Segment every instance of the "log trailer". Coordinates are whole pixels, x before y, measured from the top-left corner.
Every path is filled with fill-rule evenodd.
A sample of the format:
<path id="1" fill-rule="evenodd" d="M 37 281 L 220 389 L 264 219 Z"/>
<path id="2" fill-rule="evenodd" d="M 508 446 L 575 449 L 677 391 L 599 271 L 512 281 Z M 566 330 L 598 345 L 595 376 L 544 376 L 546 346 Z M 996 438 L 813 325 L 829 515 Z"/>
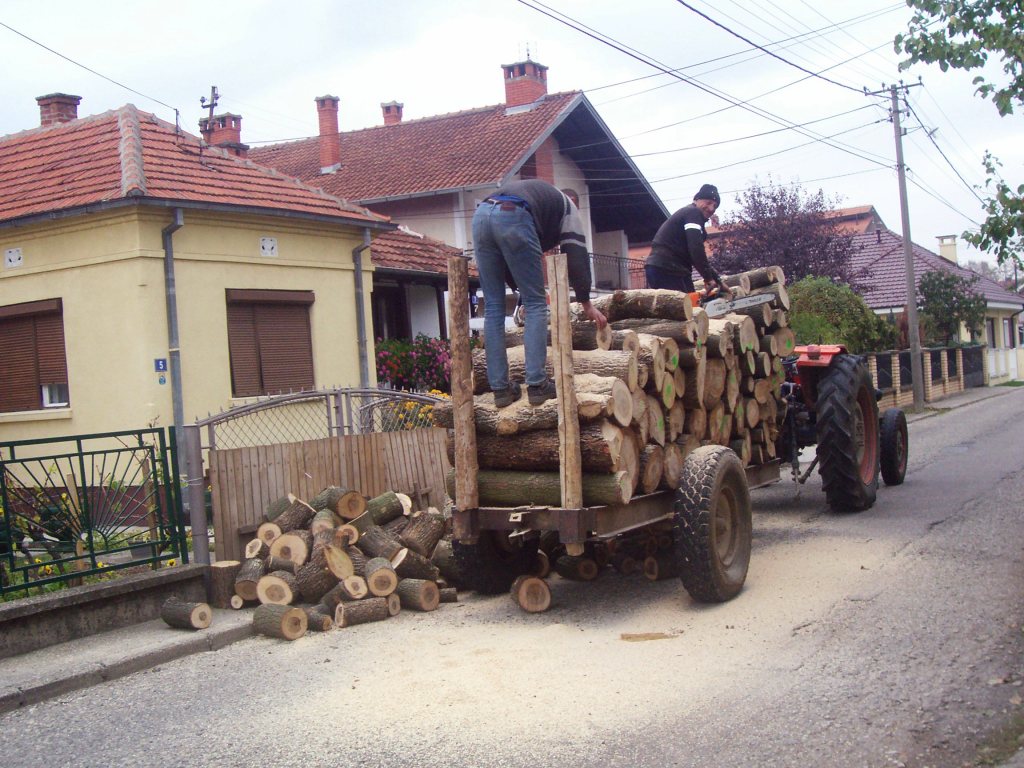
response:
<path id="1" fill-rule="evenodd" d="M 565 257 L 557 253 L 548 264 L 553 365 L 558 396 L 559 499 L 543 499 L 523 481 L 512 481 L 498 495 L 517 502 L 496 507 L 482 504 L 474 411 L 468 304 L 468 266 L 464 256 L 449 260 L 449 315 L 450 319 L 453 443 L 453 553 L 467 587 L 488 595 L 511 591 L 514 600 L 527 612 L 545 611 L 552 602 L 545 569 L 538 569 L 542 540 L 556 543 L 566 562 L 591 562 L 612 543 L 639 531 L 656 531 L 662 539 L 670 537 L 667 548 L 644 562 L 648 578 L 677 575 L 692 598 L 700 602 L 724 602 L 736 596 L 744 585 L 751 556 L 752 528 L 750 490 L 780 481 L 782 464 L 789 463 L 795 481 L 804 482 L 819 464 L 828 503 L 837 511 L 859 511 L 873 505 L 880 470 L 886 484 L 900 484 L 906 469 L 907 429 L 902 410 L 890 409 L 879 419 L 876 393 L 862 359 L 837 346 L 798 347 L 786 363 L 786 380 L 781 389 L 786 411 L 776 442 L 777 459 L 746 467 L 734 451 L 721 445 L 703 445 L 686 454 L 678 488 L 631 497 L 628 492 L 614 503 L 584 503 L 587 497 L 616 496 L 606 488 L 586 487 L 594 478 L 582 475 L 580 428 L 573 382 L 570 315 Z M 801 475 L 799 471 L 800 448 L 817 445 L 815 462 Z M 588 573 L 570 574 L 559 568 L 561 575 L 588 579 Z M 614 474 L 606 482 L 614 486 Z"/>

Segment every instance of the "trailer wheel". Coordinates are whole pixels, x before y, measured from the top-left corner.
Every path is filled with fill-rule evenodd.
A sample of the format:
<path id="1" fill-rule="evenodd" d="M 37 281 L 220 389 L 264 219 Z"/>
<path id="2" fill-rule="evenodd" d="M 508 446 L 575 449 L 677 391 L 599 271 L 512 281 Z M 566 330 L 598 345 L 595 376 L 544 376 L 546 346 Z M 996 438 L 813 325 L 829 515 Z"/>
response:
<path id="1" fill-rule="evenodd" d="M 829 506 L 837 512 L 856 512 L 872 507 L 876 497 L 879 469 L 878 411 L 875 393 L 867 368 L 859 357 L 848 355 L 837 355 L 817 386 L 816 420 L 817 456 L 824 489 Z"/>
<path id="2" fill-rule="evenodd" d="M 701 447 L 690 453 L 686 458 L 674 505 L 674 537 L 680 577 L 687 592 L 697 601 L 711 603 L 725 602 L 739 593 L 745 581 L 750 560 L 752 537 L 751 503 L 745 473 L 739 459 L 732 450 L 718 445 Z"/>
<path id="3" fill-rule="evenodd" d="M 463 582 L 467 588 L 483 594 L 497 594 L 509 592 L 513 582 L 518 576 L 532 573 L 537 564 L 538 539 L 534 537 L 524 541 L 524 537 L 509 538 L 507 534 L 501 531 L 486 530 L 481 532 L 476 544 L 467 544 L 452 540 L 452 551 L 456 564 L 463 575 Z"/>
<path id="4" fill-rule="evenodd" d="M 888 408 L 883 415 L 880 424 L 880 467 L 882 479 L 888 487 L 903 484 L 907 467 L 908 455 L 908 430 L 906 417 L 901 408 Z"/>

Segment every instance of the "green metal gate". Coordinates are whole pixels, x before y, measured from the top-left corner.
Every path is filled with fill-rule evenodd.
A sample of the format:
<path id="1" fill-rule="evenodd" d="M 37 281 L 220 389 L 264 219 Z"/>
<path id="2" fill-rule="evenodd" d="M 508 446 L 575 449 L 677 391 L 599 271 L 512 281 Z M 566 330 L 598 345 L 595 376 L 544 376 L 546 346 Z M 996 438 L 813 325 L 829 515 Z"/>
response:
<path id="1" fill-rule="evenodd" d="M 0 443 L 0 595 L 44 590 L 49 585 L 75 585 L 90 577 L 130 568 L 188 562 L 188 548 L 180 498 L 173 428 L 136 430 Z"/>

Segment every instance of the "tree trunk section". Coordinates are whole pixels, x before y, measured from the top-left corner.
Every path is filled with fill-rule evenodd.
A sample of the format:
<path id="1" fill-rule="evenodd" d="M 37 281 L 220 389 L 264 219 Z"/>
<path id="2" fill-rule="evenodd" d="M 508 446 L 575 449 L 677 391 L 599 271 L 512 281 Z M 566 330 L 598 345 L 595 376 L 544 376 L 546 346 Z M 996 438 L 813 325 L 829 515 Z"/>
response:
<path id="1" fill-rule="evenodd" d="M 296 569 L 296 563 L 285 557 L 281 557 L 273 555 L 269 555 L 265 562 L 265 572 L 272 572 L 278 570 L 283 570 L 293 574 Z"/>
<path id="2" fill-rule="evenodd" d="M 235 593 L 245 601 L 254 601 L 258 599 L 257 590 L 257 584 L 260 578 L 265 572 L 264 561 L 258 558 L 252 558 L 245 561 L 237 574 L 235 582 Z"/>
<path id="3" fill-rule="evenodd" d="M 653 581 L 658 581 L 678 576 L 678 568 L 675 556 L 669 552 L 659 552 L 645 558 L 643 565 L 644 574 L 647 579 Z"/>
<path id="4" fill-rule="evenodd" d="M 306 602 L 313 604 L 318 603 L 325 594 L 338 584 L 338 578 L 326 568 L 310 563 L 299 568 L 295 574 L 295 582 L 302 599 Z"/>
<path id="5" fill-rule="evenodd" d="M 366 510 L 369 512 L 374 523 L 379 526 L 383 525 L 411 511 L 411 500 L 407 496 L 390 491 L 386 491 L 367 502 Z"/>
<path id="6" fill-rule="evenodd" d="M 608 348 L 612 350 L 635 351 L 638 349 L 639 345 L 636 332 L 629 329 L 616 329 L 609 323 L 607 327 L 611 329 L 610 344 Z"/>
<path id="7" fill-rule="evenodd" d="M 599 567 L 593 559 L 584 556 L 576 557 L 564 555 L 557 559 L 554 565 L 554 569 L 562 578 L 575 581 L 593 581 L 599 574 Z"/>
<path id="8" fill-rule="evenodd" d="M 439 589 L 434 581 L 414 578 L 404 578 L 399 583 L 395 591 L 399 598 L 402 607 L 419 611 L 427 612 L 435 610 L 438 606 L 440 601 Z"/>
<path id="9" fill-rule="evenodd" d="M 307 629 L 310 631 L 324 632 L 333 629 L 334 623 L 332 616 L 322 612 L 315 607 L 305 606 L 301 608 L 307 619 Z"/>
<path id="10" fill-rule="evenodd" d="M 273 604 L 264 604 L 256 607 L 253 616 L 254 629 L 257 633 L 267 636 L 292 641 L 305 635 L 308 627 L 306 615 L 302 609 L 285 605 Z"/>
<path id="11" fill-rule="evenodd" d="M 480 504 L 484 506 L 520 506 L 526 504 L 556 507 L 561 507 L 561 486 L 559 472 L 525 472 L 501 470 L 482 470 L 477 474 L 480 487 Z M 627 503 L 632 495 L 633 479 L 627 472 L 622 471 L 612 474 L 584 474 L 582 478 L 584 506 L 601 506 Z M 454 487 L 454 473 L 449 471 L 447 482 L 450 495 Z"/>
<path id="12" fill-rule="evenodd" d="M 521 575 L 514 580 L 510 592 L 512 600 L 523 610 L 529 613 L 540 613 L 548 610 L 551 605 L 551 595 L 549 586 L 544 579 L 529 575 Z"/>
<path id="13" fill-rule="evenodd" d="M 208 597 L 212 606 L 221 609 L 226 609 L 230 607 L 230 599 L 235 593 L 235 582 L 243 563 L 236 560 L 223 560 L 212 563 L 210 567 L 210 576 Z"/>
<path id="14" fill-rule="evenodd" d="M 517 470 L 524 471 L 557 469 L 559 465 L 559 432 L 555 429 L 526 432 L 512 436 L 478 436 L 478 461 L 480 469 Z M 622 428 L 607 421 L 588 423 L 580 429 L 580 446 L 583 471 L 595 473 L 615 472 L 622 468 L 619 463 L 623 437 Z M 453 450 L 449 443 L 449 458 L 453 459 Z"/>
<path id="15" fill-rule="evenodd" d="M 637 385 L 638 368 L 636 352 L 600 350 L 588 351 L 572 351 L 573 373 L 588 373 L 622 379 L 632 391 Z M 486 357 L 483 350 L 475 350 L 473 356 L 474 394 L 481 394 L 489 390 L 486 374 Z M 514 347 L 508 351 L 510 378 L 525 381 L 525 365 L 523 347 Z M 547 350 L 546 371 L 548 376 L 553 378 L 552 352 L 550 346 Z"/>
<path id="16" fill-rule="evenodd" d="M 312 534 L 307 530 L 301 530 L 295 529 L 281 535 L 270 545 L 270 556 L 275 557 L 281 557 L 292 561 L 298 567 L 306 563 L 311 553 L 313 540 Z"/>
<path id="17" fill-rule="evenodd" d="M 653 492 L 661 482 L 664 468 L 666 448 L 649 443 L 640 454 L 640 466 L 639 493 L 648 494 Z"/>
<path id="18" fill-rule="evenodd" d="M 212 621 L 212 611 L 209 604 L 198 602 L 186 602 L 172 597 L 164 602 L 161 608 L 160 617 L 170 626 L 175 628 L 196 630 L 208 628 Z"/>
<path id="19" fill-rule="evenodd" d="M 269 554 L 269 544 L 262 539 L 257 537 L 247 543 L 244 552 L 245 559 L 259 558 L 264 560 Z"/>
<path id="20" fill-rule="evenodd" d="M 689 320 L 693 313 L 693 306 L 688 294 L 672 290 L 646 288 L 642 289 L 618 290 L 609 295 L 601 296 L 593 299 L 593 304 L 602 311 L 610 322 L 630 318 L 657 318 L 675 320 Z"/>
<path id="21" fill-rule="evenodd" d="M 328 486 L 310 501 L 310 506 L 317 510 L 328 509 L 332 511 L 344 520 L 349 520 L 363 514 L 367 506 L 366 499 L 356 491 L 334 486 Z"/>
<path id="22" fill-rule="evenodd" d="M 354 602 L 342 602 L 337 606 L 335 616 L 335 626 L 343 628 L 365 623 L 384 620 L 392 615 L 389 610 L 388 600 L 384 597 L 374 597 Z"/>
<path id="23" fill-rule="evenodd" d="M 287 494 L 270 503 L 267 508 L 265 517 L 267 522 L 272 522 L 282 513 L 291 506 L 295 497 L 291 494 Z"/>
<path id="24" fill-rule="evenodd" d="M 291 505 L 278 516 L 273 522 L 277 524 L 283 534 L 295 530 L 308 528 L 309 525 L 316 512 L 310 505 L 298 498 L 294 498 Z"/>
<path id="25" fill-rule="evenodd" d="M 382 557 L 389 560 L 395 556 L 403 547 L 399 541 L 379 526 L 374 526 L 369 528 L 364 532 L 356 546 L 369 558 Z"/>
<path id="26" fill-rule="evenodd" d="M 282 605 L 289 605 L 297 600 L 298 592 L 295 576 L 287 571 L 274 571 L 261 577 L 257 583 L 257 599 L 263 604 L 272 603 Z"/>
<path id="27" fill-rule="evenodd" d="M 397 586 L 399 578 L 390 560 L 382 557 L 375 557 L 368 560 L 365 567 L 365 578 L 369 594 L 379 597 L 383 597 L 392 593 Z"/>
<path id="28" fill-rule="evenodd" d="M 260 524 L 257 530 L 257 538 L 258 538 L 264 541 L 269 545 L 283 533 L 280 528 L 275 522 L 265 522 Z"/>
<path id="29" fill-rule="evenodd" d="M 402 549 L 392 560 L 392 565 L 400 578 L 407 578 L 436 581 L 440 576 L 440 571 L 429 559 L 409 549 Z"/>
<path id="30" fill-rule="evenodd" d="M 316 512 L 309 526 L 310 531 L 315 537 L 320 533 L 328 531 L 332 533 L 337 526 L 343 523 L 333 510 L 327 509 L 321 509 Z"/>

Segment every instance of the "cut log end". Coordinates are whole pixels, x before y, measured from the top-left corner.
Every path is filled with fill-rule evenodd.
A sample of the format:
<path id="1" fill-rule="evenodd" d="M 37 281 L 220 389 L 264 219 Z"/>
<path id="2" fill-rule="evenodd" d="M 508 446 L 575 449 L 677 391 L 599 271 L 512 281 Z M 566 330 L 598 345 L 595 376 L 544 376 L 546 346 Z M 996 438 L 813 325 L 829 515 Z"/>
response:
<path id="1" fill-rule="evenodd" d="M 546 611 L 550 608 L 552 602 L 550 588 L 544 579 L 529 575 L 524 575 L 519 577 L 513 582 L 510 593 L 513 601 L 523 610 L 529 613 L 538 613 Z"/>

